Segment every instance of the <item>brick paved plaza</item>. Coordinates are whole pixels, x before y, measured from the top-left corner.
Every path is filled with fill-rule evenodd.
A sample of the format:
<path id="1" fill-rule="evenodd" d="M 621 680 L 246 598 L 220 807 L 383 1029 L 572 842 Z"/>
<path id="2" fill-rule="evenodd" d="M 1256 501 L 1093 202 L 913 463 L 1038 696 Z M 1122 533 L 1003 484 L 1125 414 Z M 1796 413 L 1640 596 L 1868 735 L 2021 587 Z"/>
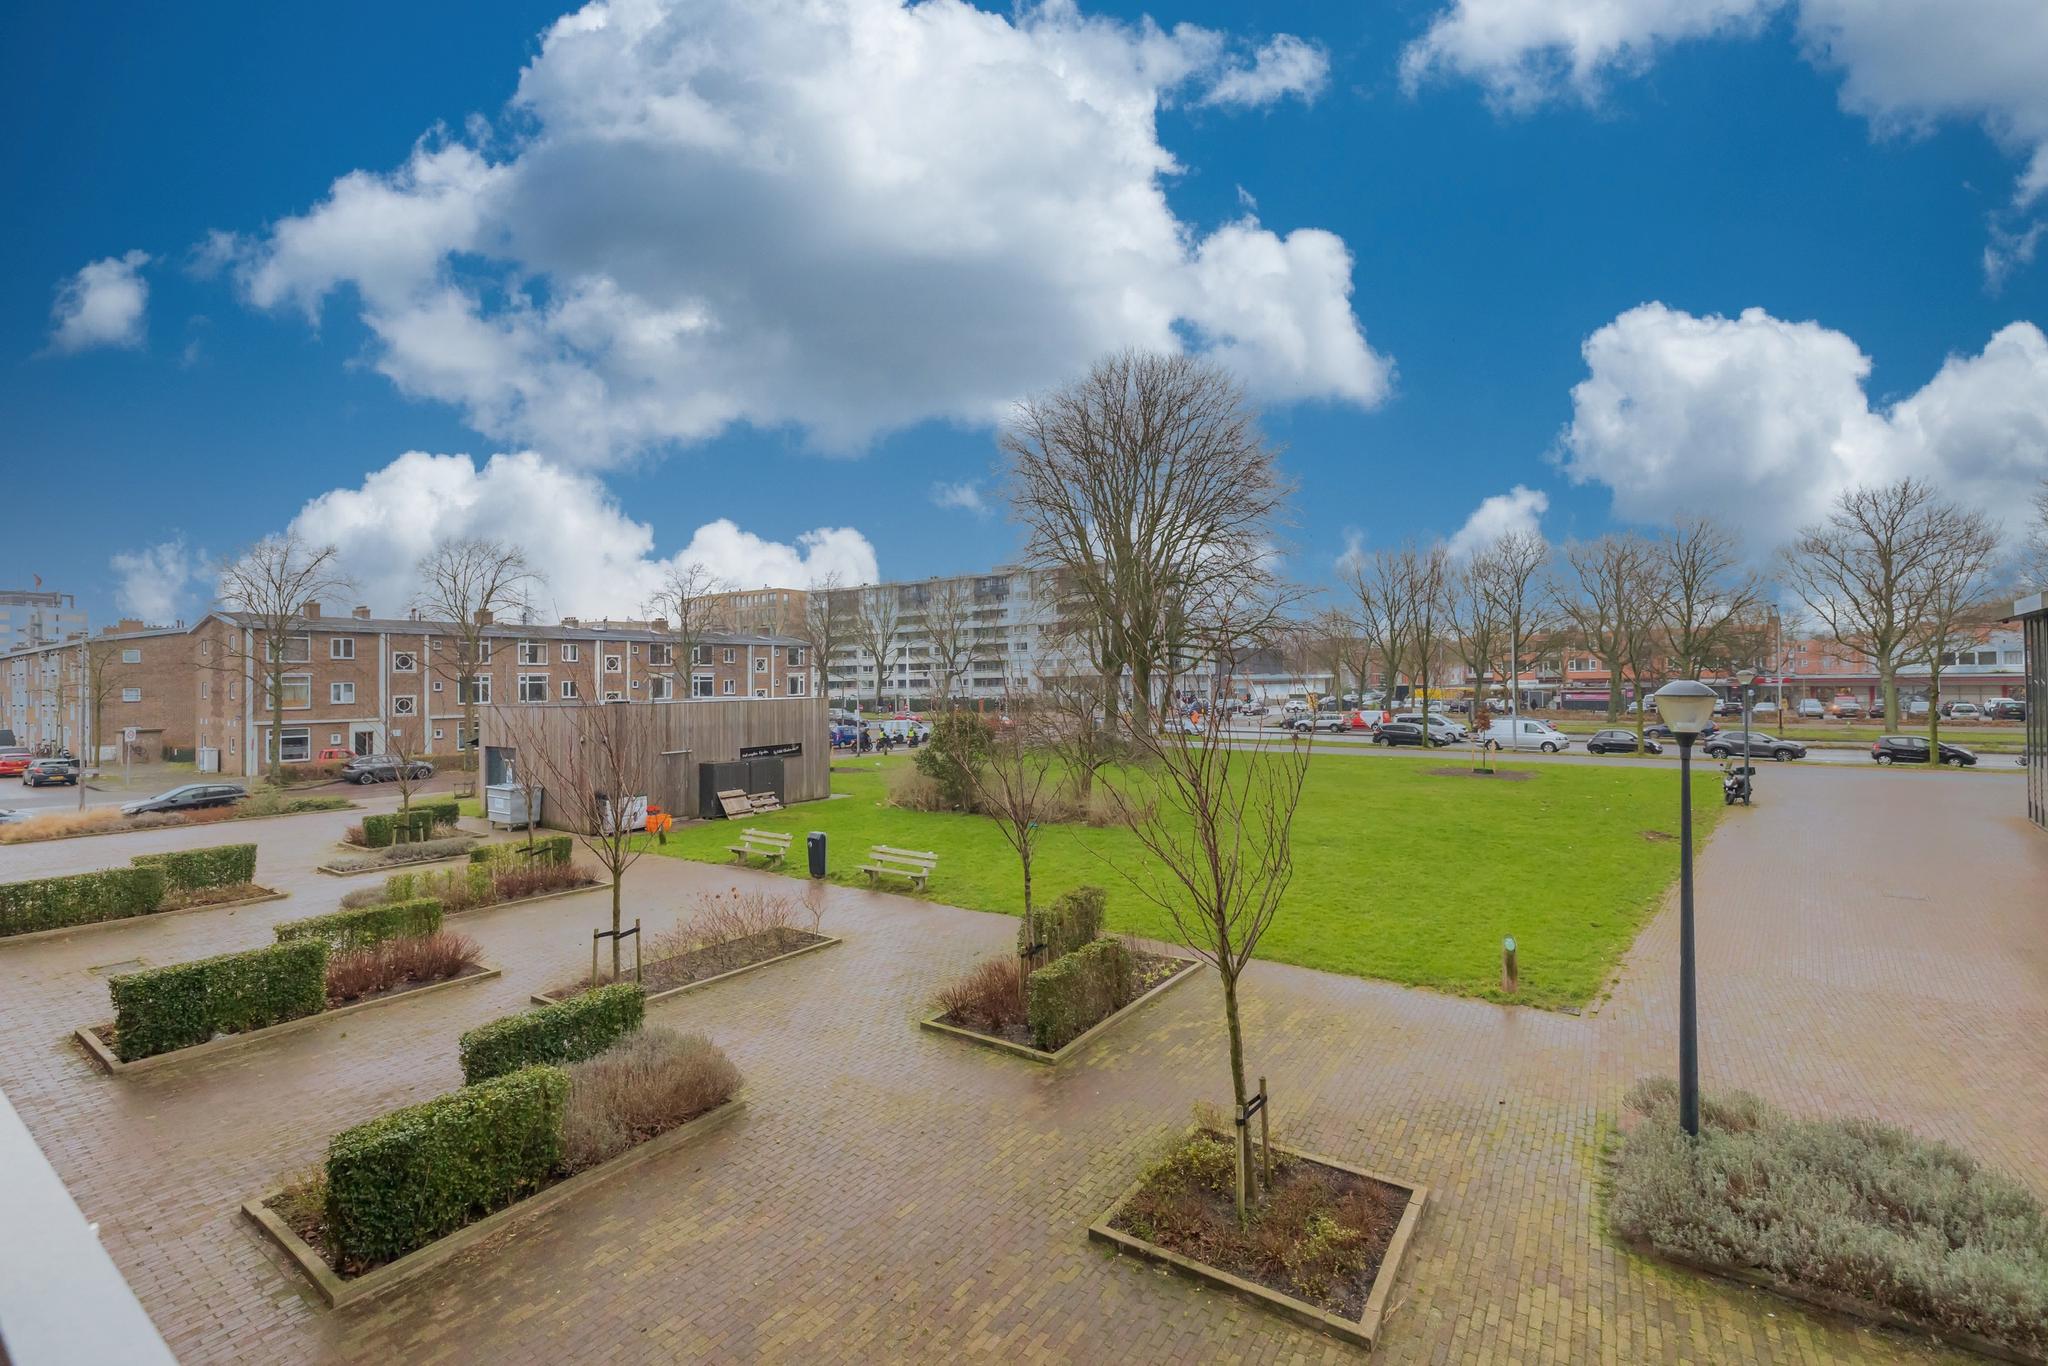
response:
<path id="1" fill-rule="evenodd" d="M 1014 921 L 893 896 L 814 887 L 841 946 L 650 1008 L 651 1022 L 710 1033 L 745 1071 L 749 1113 L 708 1141 L 645 1165 L 379 1301 L 329 1312 L 236 1214 L 237 1202 L 320 1158 L 332 1130 L 459 1085 L 455 1038 L 575 967 L 607 893 L 471 914 L 454 922 L 506 976 L 119 1081 L 92 1070 L 67 1034 L 106 1015 L 105 966 L 170 962 L 263 943 L 273 922 L 326 910 L 362 882 L 309 871 L 352 817 L 341 814 L 0 849 L 0 879 L 110 866 L 147 850 L 256 838 L 260 880 L 293 893 L 285 900 L 0 947 L 0 1081 L 175 1351 L 185 1362 L 839 1360 L 1281 1361 L 1344 1358 L 1352 1349 L 1089 1245 L 1083 1230 L 1199 1102 L 1228 1094 L 1213 976 L 1168 994 L 1059 1073 L 916 1029 L 935 981 L 1012 941 Z M 1400 1279 L 1380 1352 L 1394 1362 L 1935 1360 L 1914 1342 L 1822 1320 L 1766 1296 L 1709 1285 L 1619 1251 L 1601 1235 L 1598 1151 L 1627 1081 L 1673 1065 L 1676 917 L 1668 908 L 1643 934 L 1607 1001 L 1583 1018 L 1486 1004 L 1268 964 L 1247 976 L 1250 1062 L 1271 1079 L 1280 1131 L 1292 1142 L 1427 1183 L 1435 1193 Z M 1999 776 L 1804 771 L 1770 768 L 1756 809 L 1732 811 L 1699 861 L 1704 1075 L 1709 1087 L 1745 1086 L 1799 1110 L 1871 1113 L 1961 1145 L 2048 1192 L 2048 840 L 2023 823 L 2017 784 Z M 660 926 L 691 892 L 764 877 L 648 857 L 628 877 L 630 912 Z"/>

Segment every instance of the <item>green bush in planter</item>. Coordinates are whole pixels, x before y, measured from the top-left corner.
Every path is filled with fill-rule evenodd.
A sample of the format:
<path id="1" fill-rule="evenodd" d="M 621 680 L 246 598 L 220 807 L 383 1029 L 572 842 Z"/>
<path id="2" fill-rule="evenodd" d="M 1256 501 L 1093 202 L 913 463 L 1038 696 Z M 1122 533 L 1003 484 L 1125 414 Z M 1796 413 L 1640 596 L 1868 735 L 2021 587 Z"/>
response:
<path id="1" fill-rule="evenodd" d="M 110 978 L 109 991 L 115 1013 L 116 1055 L 125 1062 L 207 1042 L 216 1035 L 246 1032 L 320 1012 L 326 1006 L 325 973 L 328 947 L 317 937 Z"/>
<path id="2" fill-rule="evenodd" d="M 545 1184 L 561 1164 L 563 1115 L 568 1089 L 568 1075 L 558 1067 L 533 1065 L 385 1115 L 334 1135 L 327 1154 L 326 1229 L 343 1264 L 362 1267 L 395 1259 L 514 1201 Z"/>
<path id="3" fill-rule="evenodd" d="M 1018 934 L 1019 951 L 1026 954 L 1036 946 L 1048 958 L 1057 959 L 1101 937 L 1107 894 L 1100 886 L 1084 885 L 1062 895 L 1048 906 L 1035 907 L 1020 923 Z"/>
<path id="4" fill-rule="evenodd" d="M 255 844 L 235 844 L 192 850 L 133 856 L 131 861 L 135 866 L 161 867 L 171 890 L 199 890 L 250 883 L 254 881 L 257 853 Z"/>
<path id="5" fill-rule="evenodd" d="M 1119 1007 L 1130 996 L 1133 968 L 1129 952 L 1120 938 L 1101 937 L 1029 974 L 1027 981 L 1027 1018 L 1036 1046 L 1050 1051 L 1063 1047 Z"/>
<path id="6" fill-rule="evenodd" d="M 471 863 L 516 868 L 537 865 L 566 865 L 571 862 L 574 840 L 568 834 L 535 839 L 531 849 L 523 842 L 488 843 L 470 852 Z"/>
<path id="7" fill-rule="evenodd" d="M 431 934 L 441 929 L 443 917 L 442 903 L 432 898 L 415 898 L 281 922 L 273 928 L 279 944 L 306 939 L 319 939 L 336 952 L 361 949 L 390 938 Z"/>
<path id="8" fill-rule="evenodd" d="M 152 865 L 0 884 L 0 937 L 147 915 L 159 909 L 169 886 L 164 869 Z"/>
<path id="9" fill-rule="evenodd" d="M 465 1033 L 459 1043 L 465 1080 L 472 1083 L 538 1063 L 558 1064 L 581 1061 L 640 1028 L 644 1017 L 645 995 L 638 983 L 615 983 L 567 1000 L 496 1020 Z"/>

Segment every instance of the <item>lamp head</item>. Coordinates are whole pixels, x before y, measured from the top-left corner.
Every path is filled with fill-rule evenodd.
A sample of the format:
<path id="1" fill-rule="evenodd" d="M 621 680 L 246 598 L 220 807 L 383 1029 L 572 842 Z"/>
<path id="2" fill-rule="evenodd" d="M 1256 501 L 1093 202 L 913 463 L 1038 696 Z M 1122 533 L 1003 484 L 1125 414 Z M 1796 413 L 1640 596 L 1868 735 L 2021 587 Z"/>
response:
<path id="1" fill-rule="evenodd" d="M 1697 736 L 1710 720 L 1718 697 L 1712 688 L 1694 679 L 1677 679 L 1652 695 L 1660 715 L 1677 737 L 1688 738 Z"/>
<path id="2" fill-rule="evenodd" d="M 1742 687 L 1747 688 L 1754 682 L 1757 676 L 1757 670 L 1746 668 L 1737 672 L 1736 679 Z"/>

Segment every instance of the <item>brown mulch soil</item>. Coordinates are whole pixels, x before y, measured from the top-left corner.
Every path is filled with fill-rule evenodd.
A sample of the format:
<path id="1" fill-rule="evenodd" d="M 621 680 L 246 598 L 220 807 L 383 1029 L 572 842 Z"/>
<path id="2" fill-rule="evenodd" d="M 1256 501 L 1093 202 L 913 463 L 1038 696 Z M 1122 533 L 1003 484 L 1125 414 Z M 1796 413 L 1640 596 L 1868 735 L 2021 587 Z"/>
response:
<path id="1" fill-rule="evenodd" d="M 1115 1010 L 1121 1010 L 1178 972 L 1189 970 L 1198 965 L 1194 960 L 1133 949 L 1133 987 L 1130 997 L 1116 1006 Z M 941 1023 L 1045 1053 L 1052 1051 L 1038 1049 L 1027 1023 L 1021 1022 L 1005 1030 L 989 1030 L 962 1021 L 951 1012 L 941 1017 Z"/>
<path id="2" fill-rule="evenodd" d="M 1476 778 L 1515 782 L 1530 781 L 1535 775 L 1528 772 L 1519 770 L 1489 770 L 1481 771 L 1464 768 L 1441 767 L 1427 770 L 1433 776 Z"/>
<path id="3" fill-rule="evenodd" d="M 775 958 L 827 940 L 828 936 L 785 926 L 750 936 L 697 949 L 692 952 L 642 963 L 641 985 L 648 994 L 685 986 Z M 551 989 L 548 994 L 563 999 L 589 990 L 588 974 L 578 977 L 573 983 Z"/>
<path id="4" fill-rule="evenodd" d="M 472 963 L 453 975 L 420 980 L 409 980 L 379 991 L 347 999 L 338 999 L 329 996 L 327 1010 L 369 1002 L 384 1000 L 444 982 L 463 980 L 485 970 L 482 965 Z"/>
<path id="5" fill-rule="evenodd" d="M 166 895 L 161 910 L 180 910 L 245 900 L 274 894 L 272 889 L 253 883 L 170 892 Z"/>
<path id="6" fill-rule="evenodd" d="M 1148 1174 L 1148 1184 L 1121 1209 L 1112 1227 L 1349 1320 L 1359 1319 L 1407 1201 L 1405 1190 L 1313 1161 L 1275 1153 L 1272 1188 L 1263 1192 L 1246 1225 L 1238 1225 L 1232 1193 L 1228 1140 L 1205 1134 L 1224 1154 L 1224 1164 L 1190 1180 L 1191 1168 L 1163 1164 Z M 1316 1239 L 1311 1231 L 1319 1224 L 1341 1230 L 1340 1237 Z"/>

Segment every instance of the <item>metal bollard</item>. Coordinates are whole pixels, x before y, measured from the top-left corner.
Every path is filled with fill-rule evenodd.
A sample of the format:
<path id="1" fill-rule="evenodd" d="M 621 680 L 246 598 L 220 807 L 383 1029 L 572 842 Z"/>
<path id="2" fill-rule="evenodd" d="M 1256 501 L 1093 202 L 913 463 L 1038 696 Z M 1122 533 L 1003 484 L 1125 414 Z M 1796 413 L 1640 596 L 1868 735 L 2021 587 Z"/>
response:
<path id="1" fill-rule="evenodd" d="M 1518 990 L 1517 948 L 1515 939 L 1511 936 L 1503 939 L 1502 954 L 1502 991 L 1513 996 Z"/>

